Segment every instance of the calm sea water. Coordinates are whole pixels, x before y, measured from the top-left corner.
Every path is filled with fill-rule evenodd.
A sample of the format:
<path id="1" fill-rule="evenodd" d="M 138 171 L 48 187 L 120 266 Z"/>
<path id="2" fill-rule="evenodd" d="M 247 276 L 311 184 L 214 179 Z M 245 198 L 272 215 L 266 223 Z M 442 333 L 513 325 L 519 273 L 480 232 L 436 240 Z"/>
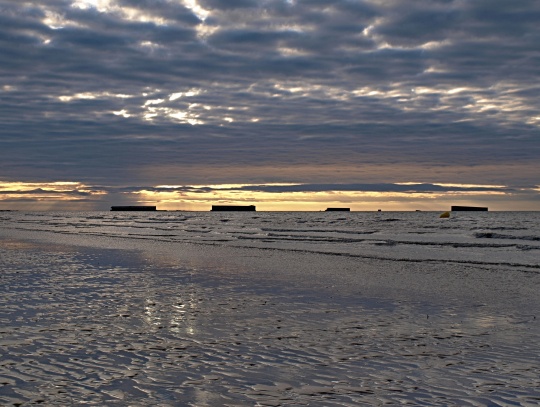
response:
<path id="1" fill-rule="evenodd" d="M 529 271 L 540 271 L 540 212 L 454 212 L 449 219 L 441 219 L 436 212 L 362 212 L 340 213 L 312 212 L 252 212 L 248 213 L 184 212 L 5 212 L 0 214 L 0 224 L 3 229 L 47 231 L 62 234 L 92 235 L 147 240 L 249 248 L 261 248 L 288 251 L 298 251 L 346 256 L 411 262 L 426 261 L 460 263 L 491 267 L 498 266 Z"/>

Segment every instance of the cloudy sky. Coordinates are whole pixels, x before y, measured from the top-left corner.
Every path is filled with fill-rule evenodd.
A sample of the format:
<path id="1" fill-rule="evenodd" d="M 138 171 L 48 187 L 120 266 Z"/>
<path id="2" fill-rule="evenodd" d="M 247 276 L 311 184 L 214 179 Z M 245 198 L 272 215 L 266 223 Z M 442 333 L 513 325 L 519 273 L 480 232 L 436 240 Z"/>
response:
<path id="1" fill-rule="evenodd" d="M 533 0 L 0 0 L 0 209 L 105 209 L 118 204 L 150 204 L 162 209 L 208 210 L 213 203 L 256 204 L 259 210 L 322 210 L 329 206 L 345 206 L 357 210 L 447 210 L 452 203 L 487 206 L 494 210 L 540 210 L 540 1 Z"/>

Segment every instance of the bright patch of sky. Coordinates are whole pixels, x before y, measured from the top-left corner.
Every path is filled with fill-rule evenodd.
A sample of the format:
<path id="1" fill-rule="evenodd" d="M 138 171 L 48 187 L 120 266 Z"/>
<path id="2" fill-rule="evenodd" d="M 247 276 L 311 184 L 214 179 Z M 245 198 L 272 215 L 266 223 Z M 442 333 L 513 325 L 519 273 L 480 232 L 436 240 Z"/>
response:
<path id="1" fill-rule="evenodd" d="M 184 0 L 184 3 L 186 7 L 193 11 L 194 14 L 203 22 L 205 21 L 210 14 L 210 12 L 202 7 L 200 5 L 198 1 L 196 0 Z"/>
<path id="2" fill-rule="evenodd" d="M 86 196 L 90 196 L 99 197 L 108 193 L 100 188 L 95 188 L 80 182 L 65 181 L 45 182 L 4 182 L 0 181 L 0 201 L 3 200 L 32 196 L 41 200 L 57 200 L 64 201 L 79 200 Z"/>
<path id="3" fill-rule="evenodd" d="M 526 196 L 540 192 L 539 186 L 510 191 L 501 186 L 466 184 L 452 184 L 438 185 L 441 189 L 434 185 L 408 182 L 392 184 L 397 188 L 401 186 L 410 186 L 405 190 L 383 191 L 380 185 L 307 185 L 291 183 L 248 184 L 178 185 L 165 184 L 152 187 L 131 188 L 94 186 L 79 182 L 0 182 L 0 208 L 4 207 L 2 203 L 7 204 L 32 197 L 42 204 L 41 208 L 47 208 L 57 204 L 66 204 L 83 200 L 101 204 L 103 209 L 107 209 L 112 196 L 119 196 L 133 204 L 149 204 L 156 205 L 161 209 L 179 209 L 208 210 L 212 204 L 257 204 L 258 210 L 322 210 L 328 206 L 346 206 L 354 210 L 374 210 L 382 206 L 387 210 L 412 210 L 420 208 L 424 210 L 438 210 L 452 204 L 467 203 L 480 199 L 488 199 L 493 203 L 502 202 L 510 196 Z"/>
<path id="4" fill-rule="evenodd" d="M 204 92 L 203 91 L 202 89 L 198 89 L 194 88 L 184 92 L 176 92 L 169 95 L 169 100 L 172 101 L 184 97 L 191 97 L 196 96 Z"/>
<path id="5" fill-rule="evenodd" d="M 148 23 L 153 23 L 157 25 L 166 25 L 169 21 L 163 17 L 159 17 L 147 12 L 144 12 L 136 8 L 123 6 L 119 5 L 115 0 L 78 0 L 72 3 L 72 7 L 83 10 L 94 9 L 102 13 L 113 13 L 128 21 Z"/>

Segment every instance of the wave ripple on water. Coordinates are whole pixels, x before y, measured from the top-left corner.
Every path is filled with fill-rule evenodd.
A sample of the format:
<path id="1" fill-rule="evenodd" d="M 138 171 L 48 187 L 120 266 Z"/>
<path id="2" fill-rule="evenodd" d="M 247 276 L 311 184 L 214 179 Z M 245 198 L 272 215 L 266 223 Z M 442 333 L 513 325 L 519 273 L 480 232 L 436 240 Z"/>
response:
<path id="1" fill-rule="evenodd" d="M 499 265 L 525 271 L 540 272 L 540 212 L 468 212 L 453 213 L 451 219 L 440 219 L 437 212 L 398 212 L 386 213 L 354 212 L 343 214 L 320 212 L 261 212 L 255 213 L 177 212 L 131 213 L 108 212 L 22 213 L 15 212 L 1 215 L 2 227 L 23 230 L 40 230 L 63 234 L 106 236 L 145 240 L 306 252 L 402 261 L 425 261 L 467 263 L 491 267 Z"/>

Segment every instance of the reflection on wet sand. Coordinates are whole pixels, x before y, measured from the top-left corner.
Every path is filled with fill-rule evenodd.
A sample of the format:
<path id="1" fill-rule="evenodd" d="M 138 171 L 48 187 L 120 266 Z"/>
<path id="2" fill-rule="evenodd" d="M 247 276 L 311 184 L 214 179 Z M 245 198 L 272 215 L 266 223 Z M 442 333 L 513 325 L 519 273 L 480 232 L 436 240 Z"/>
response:
<path id="1" fill-rule="evenodd" d="M 496 315 L 485 305 L 470 309 L 431 307 L 410 301 L 386 301 L 350 296 L 331 297 L 313 290 L 303 290 L 285 284 L 266 286 L 231 276 L 213 276 L 152 258 L 142 259 L 137 252 L 16 245 L 0 245 L 2 274 L 0 325 L 0 404 L 10 406 L 31 404 L 72 405 L 76 404 L 134 406 L 242 406 L 265 405 L 298 406 L 346 406 L 394 404 L 435 405 L 485 405 L 490 403 L 532 405 L 540 400 L 539 327 L 534 315 Z"/>

